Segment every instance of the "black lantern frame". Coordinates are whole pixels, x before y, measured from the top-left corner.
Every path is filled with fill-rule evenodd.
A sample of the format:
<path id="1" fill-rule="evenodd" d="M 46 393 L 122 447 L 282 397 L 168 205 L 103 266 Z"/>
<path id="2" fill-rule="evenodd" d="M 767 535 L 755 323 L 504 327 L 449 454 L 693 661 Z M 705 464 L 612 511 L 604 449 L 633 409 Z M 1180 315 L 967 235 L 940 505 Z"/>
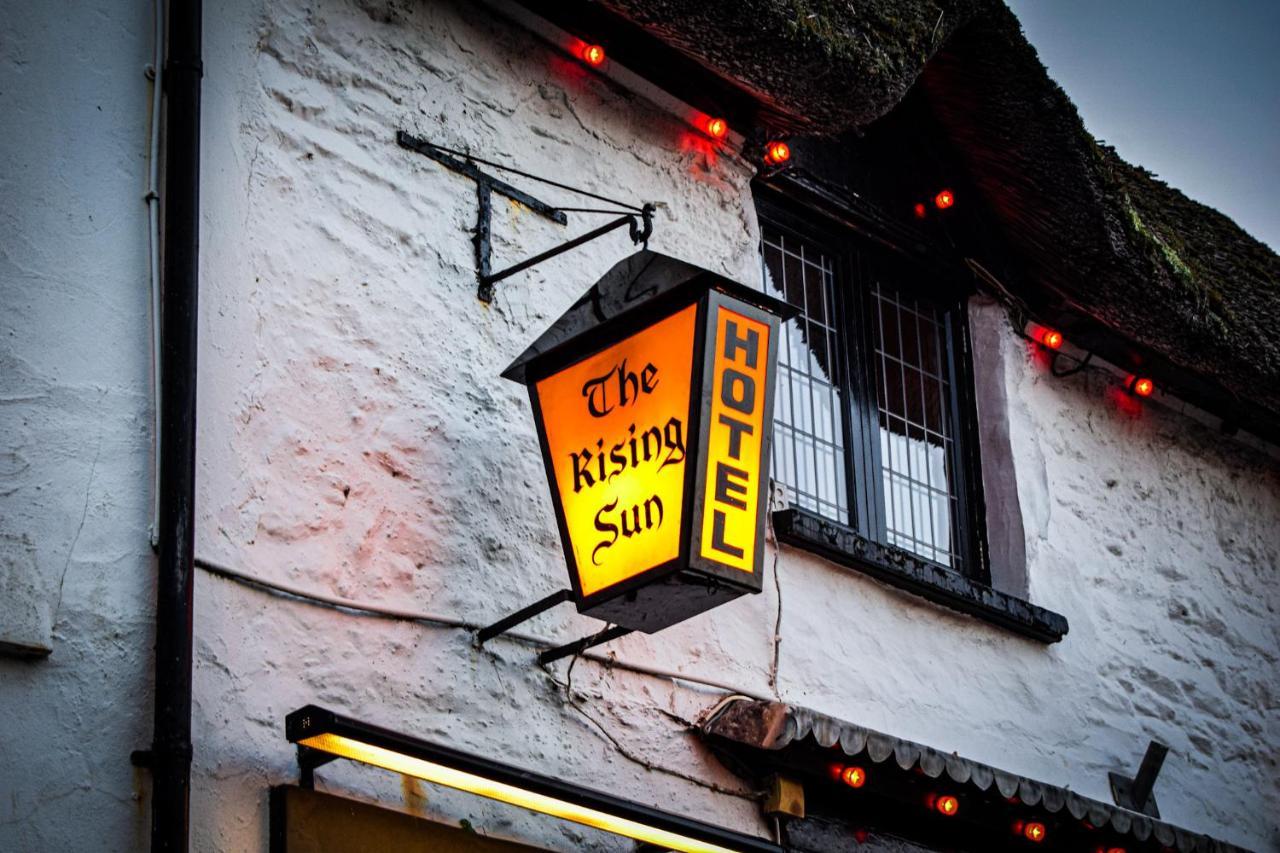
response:
<path id="1" fill-rule="evenodd" d="M 795 315 L 795 307 L 712 272 L 645 250 L 618 264 L 502 375 L 527 385 L 575 603 L 580 613 L 632 630 L 652 633 L 763 587 L 762 566 L 778 342 L 781 322 Z M 584 593 L 557 482 L 544 413 L 537 390 L 538 383 L 696 304 L 695 335 L 692 358 L 679 550 L 678 556 L 591 594 Z M 754 563 L 751 573 L 702 557 L 698 552 L 706 495 L 707 450 L 714 383 L 714 349 L 707 344 L 715 339 L 718 312 L 725 308 L 769 328 L 762 410 L 761 437 L 755 527 Z"/>

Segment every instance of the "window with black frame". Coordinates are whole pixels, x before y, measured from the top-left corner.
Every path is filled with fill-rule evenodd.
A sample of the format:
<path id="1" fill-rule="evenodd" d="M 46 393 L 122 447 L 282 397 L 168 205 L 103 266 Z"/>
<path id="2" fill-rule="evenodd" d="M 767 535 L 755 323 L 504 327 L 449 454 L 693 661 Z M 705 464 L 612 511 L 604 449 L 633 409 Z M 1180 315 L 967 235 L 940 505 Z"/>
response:
<path id="1" fill-rule="evenodd" d="M 790 505 L 854 529 L 858 535 L 985 582 L 987 575 L 975 526 L 976 461 L 970 439 L 973 413 L 963 337 L 966 332 L 962 301 L 907 263 L 892 261 L 858 244 L 852 235 L 823 231 L 780 211 L 762 211 L 762 266 L 765 290 L 801 309 L 798 316 L 784 324 L 780 342 L 772 469 L 774 479 L 785 487 Z"/>

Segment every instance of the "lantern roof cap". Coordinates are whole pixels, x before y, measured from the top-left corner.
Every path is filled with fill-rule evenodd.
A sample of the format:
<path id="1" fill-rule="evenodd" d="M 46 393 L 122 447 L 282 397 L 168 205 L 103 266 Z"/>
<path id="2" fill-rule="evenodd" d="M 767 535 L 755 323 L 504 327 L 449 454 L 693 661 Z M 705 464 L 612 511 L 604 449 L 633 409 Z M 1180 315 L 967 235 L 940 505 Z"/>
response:
<path id="1" fill-rule="evenodd" d="M 797 314 L 798 309 L 775 297 L 714 272 L 668 255 L 645 249 L 624 258 L 609 270 L 502 372 L 503 378 L 528 384 L 530 367 L 547 359 L 559 360 L 571 352 L 580 350 L 585 354 L 607 342 L 599 330 L 630 327 L 641 320 L 651 311 L 687 303 L 706 290 L 719 290 L 777 315 L 785 320 Z"/>

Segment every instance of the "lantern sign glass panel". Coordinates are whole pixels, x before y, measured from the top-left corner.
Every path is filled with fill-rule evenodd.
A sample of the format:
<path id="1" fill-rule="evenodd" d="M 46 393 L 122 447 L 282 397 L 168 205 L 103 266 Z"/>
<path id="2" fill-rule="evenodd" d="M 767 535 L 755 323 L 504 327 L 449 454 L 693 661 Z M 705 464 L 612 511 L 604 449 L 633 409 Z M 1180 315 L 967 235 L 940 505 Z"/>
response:
<path id="1" fill-rule="evenodd" d="M 700 556 L 751 574 L 755 569 L 756 550 L 760 523 L 759 503 L 763 490 L 765 425 L 764 414 L 771 378 L 769 374 L 770 324 L 720 305 L 715 306 L 710 411 L 707 435 Z"/>
<path id="2" fill-rule="evenodd" d="M 779 321 L 795 312 L 781 301 L 678 259 L 645 250 L 619 262 L 522 354 L 502 375 L 527 384 L 575 601 L 581 613 L 627 628 L 651 633 L 760 589 Z"/>
<path id="3" fill-rule="evenodd" d="M 559 497 L 581 595 L 588 596 L 677 558 L 680 552 L 686 464 L 686 445 L 697 310 L 694 304 L 537 383 L 555 489 Z"/>

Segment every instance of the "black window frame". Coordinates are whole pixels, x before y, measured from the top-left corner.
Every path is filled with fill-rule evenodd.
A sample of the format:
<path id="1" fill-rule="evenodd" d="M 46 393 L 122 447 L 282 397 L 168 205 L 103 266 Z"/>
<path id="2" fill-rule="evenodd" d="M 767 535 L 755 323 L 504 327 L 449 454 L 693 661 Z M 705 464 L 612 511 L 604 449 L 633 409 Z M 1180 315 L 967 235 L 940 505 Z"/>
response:
<path id="1" fill-rule="evenodd" d="M 943 348 L 947 378 L 947 411 L 952 440 L 948 453 L 949 470 L 954 473 L 955 515 L 951 524 L 961 568 L 955 568 L 904 549 L 908 553 L 986 584 L 991 579 L 986 557 L 980 457 L 977 442 L 970 336 L 965 302 L 969 294 L 959 282 L 941 279 L 937 271 L 925 269 L 906 258 L 893 258 L 869 242 L 767 198 L 756 198 L 757 213 L 762 229 L 768 227 L 816 248 L 833 259 L 835 285 L 832 300 L 836 314 L 838 374 L 835 378 L 843 407 L 842 418 L 847 518 L 834 519 L 884 547 L 895 548 L 889 535 L 880 440 L 877 364 L 872 323 L 877 319 L 871 283 L 873 271 L 901 291 L 930 301 L 941 315 L 946 338 Z"/>
<path id="2" fill-rule="evenodd" d="M 970 614 L 1042 642 L 1058 642 L 1067 632 L 1066 618 L 991 587 L 971 339 L 967 307 L 972 285 L 958 272 L 906 251 L 857 223 L 776 192 L 774 188 L 757 186 L 753 197 L 762 235 L 758 251 L 763 270 L 764 230 L 769 227 L 830 254 L 835 266 L 832 300 L 839 321 L 837 385 L 842 413 L 847 519 L 837 519 L 797 506 L 773 514 L 778 538 L 943 605 Z M 882 280 L 934 303 L 945 319 L 948 411 L 953 436 L 949 469 L 955 473 L 956 510 L 952 522 L 961 568 L 954 568 L 892 544 L 887 529 L 879 432 L 875 345 L 870 320 L 877 315 L 869 280 L 874 271 L 888 269 Z"/>

